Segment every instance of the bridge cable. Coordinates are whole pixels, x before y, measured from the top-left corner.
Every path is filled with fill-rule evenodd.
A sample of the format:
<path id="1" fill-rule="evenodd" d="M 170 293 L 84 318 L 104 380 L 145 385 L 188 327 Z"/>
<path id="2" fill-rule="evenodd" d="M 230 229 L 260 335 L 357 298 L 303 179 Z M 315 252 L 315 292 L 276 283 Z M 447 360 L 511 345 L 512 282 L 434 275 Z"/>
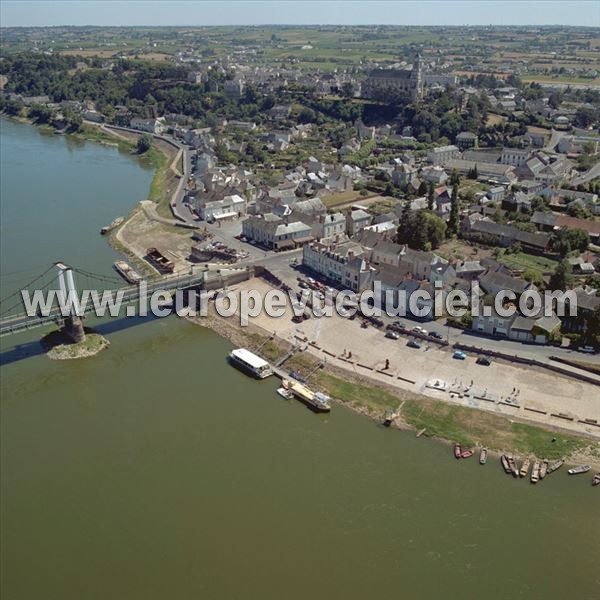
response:
<path id="1" fill-rule="evenodd" d="M 48 269 L 39 276 L 35 278 L 26 285 L 22 287 L 22 289 L 15 292 L 4 298 L 0 300 L 0 305 L 10 299 L 20 294 L 22 290 L 28 288 L 41 279 L 49 272 L 53 269 L 55 265 L 51 265 Z"/>

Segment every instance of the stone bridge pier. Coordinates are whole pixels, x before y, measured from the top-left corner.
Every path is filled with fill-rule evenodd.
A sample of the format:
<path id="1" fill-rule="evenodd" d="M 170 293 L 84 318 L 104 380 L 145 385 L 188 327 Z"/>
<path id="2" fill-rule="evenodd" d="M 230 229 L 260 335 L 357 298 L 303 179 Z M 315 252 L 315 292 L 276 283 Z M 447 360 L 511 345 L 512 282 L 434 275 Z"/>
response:
<path id="1" fill-rule="evenodd" d="M 75 343 L 79 343 L 85 341 L 85 332 L 81 316 L 81 310 L 79 300 L 75 286 L 73 272 L 71 268 L 60 262 L 56 264 L 58 271 L 58 290 L 60 297 L 62 303 L 66 302 L 68 298 L 71 303 L 70 315 L 64 319 L 61 332 L 67 336 Z"/>

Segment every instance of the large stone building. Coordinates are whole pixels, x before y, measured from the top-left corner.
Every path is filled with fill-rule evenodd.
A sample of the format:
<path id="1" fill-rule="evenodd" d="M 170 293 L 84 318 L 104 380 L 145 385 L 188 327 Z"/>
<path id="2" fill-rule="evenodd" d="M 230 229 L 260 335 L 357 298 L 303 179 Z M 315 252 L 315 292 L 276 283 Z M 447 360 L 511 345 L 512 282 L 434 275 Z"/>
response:
<path id="1" fill-rule="evenodd" d="M 415 60 L 412 69 L 398 70 L 400 69 L 376 69 L 370 72 L 367 79 L 363 84 L 362 89 L 364 97 L 380 99 L 390 93 L 405 92 L 410 94 L 414 99 L 418 100 L 423 97 L 424 89 L 423 63 L 420 53 Z"/>

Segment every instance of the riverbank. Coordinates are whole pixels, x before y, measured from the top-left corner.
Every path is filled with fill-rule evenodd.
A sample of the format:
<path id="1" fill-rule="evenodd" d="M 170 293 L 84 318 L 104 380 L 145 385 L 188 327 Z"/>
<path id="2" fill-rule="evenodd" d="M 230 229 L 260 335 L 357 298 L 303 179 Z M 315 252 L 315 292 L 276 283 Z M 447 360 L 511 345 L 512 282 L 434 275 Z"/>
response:
<path id="1" fill-rule="evenodd" d="M 415 432 L 425 430 L 421 436 L 447 444 L 458 442 L 466 446 L 486 446 L 494 456 L 505 452 L 542 459 L 553 459 L 566 456 L 568 460 L 579 463 L 586 462 L 600 470 L 600 444 L 589 438 L 568 433 L 557 427 L 543 427 L 507 417 L 430 398 L 419 393 L 401 390 L 348 369 L 343 369 L 321 360 L 309 352 L 296 352 L 283 366 L 286 370 L 294 371 L 305 377 L 311 373 L 310 386 L 328 393 L 335 401 L 381 424 L 386 410 L 397 410 L 398 416 L 391 427 Z M 208 316 L 189 318 L 193 323 L 210 329 L 236 346 L 257 350 L 260 346 L 260 354 L 271 362 L 281 359 L 293 347 L 289 342 L 274 335 L 254 324 L 242 328 L 233 318 L 225 319 L 216 314 L 211 305 Z"/>

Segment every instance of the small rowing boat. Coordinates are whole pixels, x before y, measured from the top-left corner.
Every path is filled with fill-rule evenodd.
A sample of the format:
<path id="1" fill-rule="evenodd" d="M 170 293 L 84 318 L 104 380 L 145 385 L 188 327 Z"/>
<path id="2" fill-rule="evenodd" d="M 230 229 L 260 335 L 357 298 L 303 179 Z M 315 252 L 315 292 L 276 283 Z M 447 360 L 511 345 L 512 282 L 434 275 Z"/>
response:
<path id="1" fill-rule="evenodd" d="M 483 447 L 480 451 L 479 462 L 481 465 L 485 464 L 487 460 L 488 450 L 487 448 Z"/>
<path id="2" fill-rule="evenodd" d="M 454 446 L 454 455 L 456 459 L 460 459 L 461 457 L 462 449 L 461 451 L 461 446 L 459 443 L 455 443 Z"/>
<path id="3" fill-rule="evenodd" d="M 501 458 L 501 463 L 504 469 L 506 474 L 510 474 L 511 472 L 510 466 L 509 464 L 507 455 L 503 454 Z"/>
<path id="4" fill-rule="evenodd" d="M 531 482 L 532 484 L 536 484 L 539 480 L 539 472 L 540 466 L 538 461 L 536 460 L 534 463 L 533 468 L 531 474 Z"/>
<path id="5" fill-rule="evenodd" d="M 525 478 L 528 474 L 531 462 L 529 458 L 525 459 L 522 465 L 519 473 L 520 477 Z"/>
<path id="6" fill-rule="evenodd" d="M 588 472 L 591 468 L 591 466 L 589 465 L 580 465 L 582 466 L 575 467 L 568 470 L 568 473 L 571 475 L 580 474 Z"/>
<path id="7" fill-rule="evenodd" d="M 539 474 L 540 480 L 542 479 L 546 476 L 548 468 L 548 460 L 543 460 L 540 466 L 540 472 Z"/>
<path id="8" fill-rule="evenodd" d="M 592 481 L 592 486 L 596 486 L 600 484 L 600 472 L 599 472 L 595 474 Z"/>
<path id="9" fill-rule="evenodd" d="M 514 477 L 518 478 L 519 474 L 518 468 L 517 465 L 516 460 L 512 455 L 508 455 L 508 462 L 510 467 L 510 471 L 513 475 Z"/>
<path id="10" fill-rule="evenodd" d="M 293 396 L 292 392 L 284 387 L 278 387 L 276 391 L 278 395 L 282 397 L 287 400 L 292 400 Z"/>
<path id="11" fill-rule="evenodd" d="M 560 468 L 564 463 L 565 461 L 564 457 L 549 464 L 547 471 L 548 474 L 553 472 Z"/>
<path id="12" fill-rule="evenodd" d="M 474 455 L 475 453 L 476 452 L 472 449 L 468 449 L 468 450 L 463 451 L 460 456 L 460 458 L 465 459 L 470 457 Z"/>

